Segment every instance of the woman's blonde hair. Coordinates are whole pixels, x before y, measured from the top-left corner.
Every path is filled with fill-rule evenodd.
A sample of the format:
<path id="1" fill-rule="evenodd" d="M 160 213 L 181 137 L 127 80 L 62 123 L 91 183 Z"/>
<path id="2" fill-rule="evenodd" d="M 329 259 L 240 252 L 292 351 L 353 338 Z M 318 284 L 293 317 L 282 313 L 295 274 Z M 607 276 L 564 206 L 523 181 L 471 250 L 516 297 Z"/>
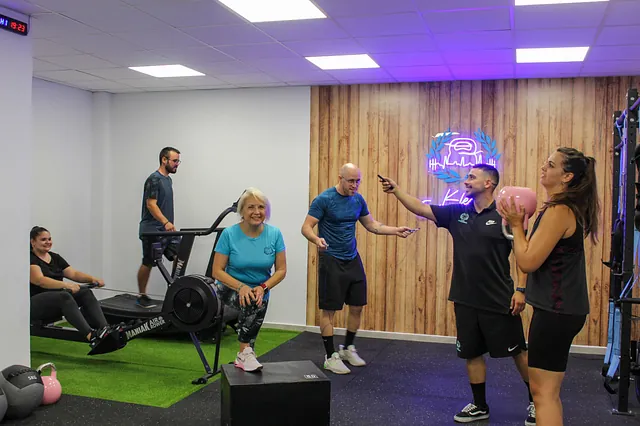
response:
<path id="1" fill-rule="evenodd" d="M 242 212 L 246 203 L 249 198 L 253 197 L 257 199 L 261 202 L 265 204 L 265 217 L 267 222 L 270 218 L 271 214 L 271 206 L 269 200 L 261 190 L 251 187 L 247 188 L 240 198 L 238 204 L 238 214 L 242 217 Z"/>

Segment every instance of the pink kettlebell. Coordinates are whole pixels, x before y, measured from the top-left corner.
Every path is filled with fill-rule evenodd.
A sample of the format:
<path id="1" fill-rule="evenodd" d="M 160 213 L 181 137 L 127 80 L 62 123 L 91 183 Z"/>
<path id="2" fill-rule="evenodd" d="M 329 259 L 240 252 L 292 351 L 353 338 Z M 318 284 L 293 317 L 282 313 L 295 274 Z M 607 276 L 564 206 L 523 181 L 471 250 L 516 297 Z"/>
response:
<path id="1" fill-rule="evenodd" d="M 55 404 L 61 397 L 62 393 L 62 389 L 61 385 L 56 376 L 57 374 L 55 365 L 52 363 L 47 363 L 38 367 L 37 370 L 38 374 L 40 374 L 44 387 L 44 392 L 42 401 L 42 405 L 46 405 Z M 42 370 L 47 367 L 51 367 L 51 376 L 42 376 Z"/>
<path id="2" fill-rule="evenodd" d="M 500 190 L 496 198 L 496 202 L 499 203 L 503 199 L 508 202 L 510 197 L 513 197 L 516 207 L 519 212 L 520 204 L 524 206 L 525 215 L 524 220 L 524 229 L 527 230 L 528 220 L 536 212 L 537 200 L 536 193 L 529 188 L 525 187 L 506 186 Z M 502 226 L 503 234 L 508 240 L 513 240 L 513 236 L 507 232 L 506 225 L 507 225 L 506 220 L 502 219 Z"/>

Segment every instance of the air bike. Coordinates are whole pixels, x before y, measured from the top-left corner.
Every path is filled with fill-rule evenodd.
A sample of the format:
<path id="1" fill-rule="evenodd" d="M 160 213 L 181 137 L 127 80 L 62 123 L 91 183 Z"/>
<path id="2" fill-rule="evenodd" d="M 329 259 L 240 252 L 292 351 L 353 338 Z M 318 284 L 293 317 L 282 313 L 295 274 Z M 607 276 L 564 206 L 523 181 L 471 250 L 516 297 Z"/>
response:
<path id="1" fill-rule="evenodd" d="M 213 278 L 208 276 L 196 274 L 184 275 L 195 237 L 217 233 L 215 246 L 223 229 L 218 227 L 224 218 L 230 213 L 236 212 L 239 199 L 221 213 L 210 228 L 196 228 L 170 232 L 159 232 L 143 233 L 142 236 L 170 238 L 181 236 L 179 253 L 171 275 L 162 262 L 163 251 L 161 242 L 153 243 L 154 262 L 167 282 L 168 288 L 162 306 L 161 311 L 147 318 L 123 322 L 113 326 L 110 332 L 90 351 L 89 356 L 112 352 L 121 349 L 131 340 L 172 327 L 175 331 L 188 333 L 203 364 L 205 371 L 204 375 L 192 381 L 193 384 L 203 384 L 220 372 L 219 365 L 220 344 L 224 325 L 224 305 L 217 296 Z M 87 342 L 75 329 L 40 322 L 31 324 L 31 335 L 35 336 Z M 209 365 L 196 333 L 215 327 L 215 357 L 213 370 Z M 214 254 L 213 250 L 207 270 L 211 270 Z M 86 288 L 97 288 L 96 284 L 80 285 Z"/>

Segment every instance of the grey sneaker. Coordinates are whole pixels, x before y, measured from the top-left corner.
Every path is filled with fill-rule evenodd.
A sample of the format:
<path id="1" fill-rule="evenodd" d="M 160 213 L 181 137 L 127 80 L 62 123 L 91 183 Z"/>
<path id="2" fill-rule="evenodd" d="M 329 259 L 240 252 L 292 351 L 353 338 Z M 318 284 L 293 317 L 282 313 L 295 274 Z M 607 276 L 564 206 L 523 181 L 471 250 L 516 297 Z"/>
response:
<path id="1" fill-rule="evenodd" d="M 338 352 L 334 352 L 330 358 L 327 358 L 326 353 L 325 355 L 324 368 L 333 372 L 336 374 L 347 374 L 351 372 L 349 368 L 345 365 L 340 356 Z"/>
<path id="2" fill-rule="evenodd" d="M 345 350 L 343 345 L 339 345 L 339 354 L 342 360 L 349 362 L 353 366 L 365 366 L 366 362 L 359 356 L 356 349 L 354 345 L 349 345 L 346 350 Z"/>

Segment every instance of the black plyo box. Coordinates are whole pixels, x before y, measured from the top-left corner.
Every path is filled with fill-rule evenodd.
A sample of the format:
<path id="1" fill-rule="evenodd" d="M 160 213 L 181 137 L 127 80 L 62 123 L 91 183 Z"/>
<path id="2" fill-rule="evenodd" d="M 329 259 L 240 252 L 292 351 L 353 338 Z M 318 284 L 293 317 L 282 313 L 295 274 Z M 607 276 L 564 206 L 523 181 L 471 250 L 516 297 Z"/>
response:
<path id="1" fill-rule="evenodd" d="M 226 426 L 242 426 L 246 425 L 257 426 L 291 426 L 296 425 L 313 426 L 330 425 L 331 383 L 324 373 L 310 361 L 291 361 L 289 362 L 263 363 L 263 369 L 259 372 L 245 372 L 231 364 L 222 364 L 221 393 L 221 425 Z"/>

